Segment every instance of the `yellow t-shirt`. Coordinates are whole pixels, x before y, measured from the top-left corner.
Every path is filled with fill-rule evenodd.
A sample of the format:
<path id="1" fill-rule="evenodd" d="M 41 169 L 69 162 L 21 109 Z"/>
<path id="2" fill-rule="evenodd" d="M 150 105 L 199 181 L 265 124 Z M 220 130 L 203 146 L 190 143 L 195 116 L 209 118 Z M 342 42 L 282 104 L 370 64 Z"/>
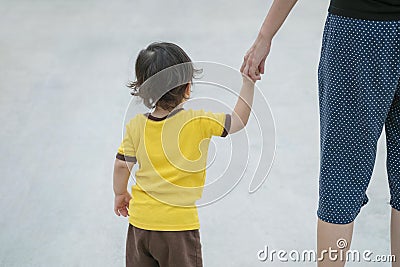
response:
<path id="1" fill-rule="evenodd" d="M 118 150 L 117 158 L 123 160 L 137 162 L 139 167 L 135 174 L 136 183 L 132 188 L 132 198 L 129 205 L 129 222 L 136 227 L 148 230 L 177 231 L 199 229 L 199 223 L 198 214 L 195 202 L 201 197 L 205 180 L 208 147 L 211 136 L 226 136 L 230 126 L 230 115 L 223 113 L 214 113 L 201 110 L 190 110 L 178 109 L 165 118 L 156 118 L 148 114 L 138 114 L 127 124 L 125 136 Z"/>

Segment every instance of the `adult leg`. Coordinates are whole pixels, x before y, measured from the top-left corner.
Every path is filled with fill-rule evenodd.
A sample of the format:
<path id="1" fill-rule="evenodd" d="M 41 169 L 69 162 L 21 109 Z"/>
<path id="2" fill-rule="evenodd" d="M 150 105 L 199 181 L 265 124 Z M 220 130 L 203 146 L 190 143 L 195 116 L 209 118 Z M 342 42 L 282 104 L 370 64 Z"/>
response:
<path id="1" fill-rule="evenodd" d="M 397 209 L 392 208 L 391 217 L 391 254 L 395 256 L 395 260 L 392 264 L 393 267 L 400 267 L 400 211 L 396 210 Z"/>
<path id="2" fill-rule="evenodd" d="M 391 198 L 390 203 L 392 207 L 391 218 L 391 249 L 392 253 L 396 258 L 396 262 L 391 266 L 400 267 L 400 83 L 387 118 L 385 126 L 387 142 L 387 169 Z M 400 71 L 400 61 L 399 63 L 399 73 Z"/>
<path id="3" fill-rule="evenodd" d="M 353 227 L 354 223 L 344 224 L 340 225 L 328 223 L 318 219 L 317 233 L 317 251 L 319 252 L 318 257 L 320 258 L 318 261 L 318 266 L 341 267 L 345 265 L 345 259 L 339 255 L 346 255 L 346 252 L 349 250 L 352 238 L 353 231 Z M 334 250 L 341 250 L 340 254 L 336 254 L 336 258 L 330 258 L 328 252 L 333 249 Z"/>
<path id="4" fill-rule="evenodd" d="M 398 61 L 395 55 L 398 50 L 397 24 L 393 22 L 385 22 L 358 20 L 333 15 L 329 15 L 325 28 L 319 68 L 319 87 L 321 138 L 321 159 L 318 216 L 320 220 L 318 224 L 318 255 L 321 255 L 324 249 L 337 249 L 344 248 L 337 243 L 338 239 L 344 239 L 348 246 L 343 249 L 348 249 L 351 242 L 353 223 L 363 205 L 367 203 L 366 191 L 371 177 L 375 162 L 377 141 L 381 133 L 395 93 L 398 79 L 397 73 Z M 317 265 L 322 266 L 344 266 L 345 260 L 332 261 L 329 257 L 324 257 Z"/>

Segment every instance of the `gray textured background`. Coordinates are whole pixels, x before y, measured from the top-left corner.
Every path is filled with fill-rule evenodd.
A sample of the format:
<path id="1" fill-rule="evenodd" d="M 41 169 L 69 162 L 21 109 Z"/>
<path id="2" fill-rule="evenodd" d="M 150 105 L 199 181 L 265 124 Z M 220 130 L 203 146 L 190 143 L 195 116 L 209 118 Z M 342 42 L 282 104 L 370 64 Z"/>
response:
<path id="1" fill-rule="evenodd" d="M 271 1 L 176 1 L 18 1 L 0 0 L 0 149 L 0 200 L 0 266 L 123 266 L 127 220 L 113 214 L 112 167 L 116 149 L 120 141 L 124 112 L 130 98 L 124 85 L 131 75 L 133 60 L 139 50 L 152 41 L 166 40 L 178 43 L 196 60 L 216 61 L 239 69 L 243 55 L 254 39 Z M 215 204 L 200 209 L 201 233 L 205 266 L 279 266 L 283 263 L 260 263 L 255 254 L 267 244 L 272 249 L 313 249 L 315 245 L 318 163 L 318 117 L 316 73 L 322 32 L 328 1 L 300 1 L 282 29 L 275 39 L 263 81 L 258 84 L 268 98 L 276 121 L 277 143 L 276 159 L 267 181 L 256 194 L 247 195 L 247 183 L 242 183 L 228 196 Z M 382 141 L 379 147 L 377 166 L 369 191 L 371 202 L 363 210 L 357 221 L 352 249 L 369 249 L 378 254 L 389 254 L 389 219 L 388 192 L 384 167 L 384 150 Z M 287 263 L 286 266 L 308 266 L 312 264 Z M 370 266 L 390 266 L 383 263 Z"/>

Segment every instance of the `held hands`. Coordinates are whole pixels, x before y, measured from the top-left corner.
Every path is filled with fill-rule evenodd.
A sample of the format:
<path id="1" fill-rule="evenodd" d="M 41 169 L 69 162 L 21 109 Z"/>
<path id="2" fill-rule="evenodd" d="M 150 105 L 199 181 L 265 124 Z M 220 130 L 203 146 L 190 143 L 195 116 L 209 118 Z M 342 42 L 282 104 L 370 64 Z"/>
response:
<path id="1" fill-rule="evenodd" d="M 261 80 L 261 74 L 264 74 L 265 66 L 265 62 L 270 50 L 271 45 L 271 41 L 267 38 L 260 34 L 259 34 L 253 45 L 251 47 L 247 52 L 244 58 L 240 71 L 246 76 L 250 77 L 254 81 Z"/>
<path id="2" fill-rule="evenodd" d="M 115 196 L 114 211 L 117 216 L 123 215 L 122 216 L 126 217 L 128 216 L 128 212 L 129 202 L 132 197 L 127 191 L 125 193 L 121 194 L 116 194 Z"/>

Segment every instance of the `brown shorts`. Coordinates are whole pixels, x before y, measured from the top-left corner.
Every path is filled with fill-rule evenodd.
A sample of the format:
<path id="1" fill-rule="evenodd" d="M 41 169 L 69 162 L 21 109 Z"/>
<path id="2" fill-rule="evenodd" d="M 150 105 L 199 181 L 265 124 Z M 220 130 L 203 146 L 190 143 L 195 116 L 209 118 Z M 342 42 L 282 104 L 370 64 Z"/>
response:
<path id="1" fill-rule="evenodd" d="M 175 231 L 153 231 L 141 229 L 129 224 L 126 246 L 126 267 L 202 267 L 202 257 L 199 230 Z"/>

